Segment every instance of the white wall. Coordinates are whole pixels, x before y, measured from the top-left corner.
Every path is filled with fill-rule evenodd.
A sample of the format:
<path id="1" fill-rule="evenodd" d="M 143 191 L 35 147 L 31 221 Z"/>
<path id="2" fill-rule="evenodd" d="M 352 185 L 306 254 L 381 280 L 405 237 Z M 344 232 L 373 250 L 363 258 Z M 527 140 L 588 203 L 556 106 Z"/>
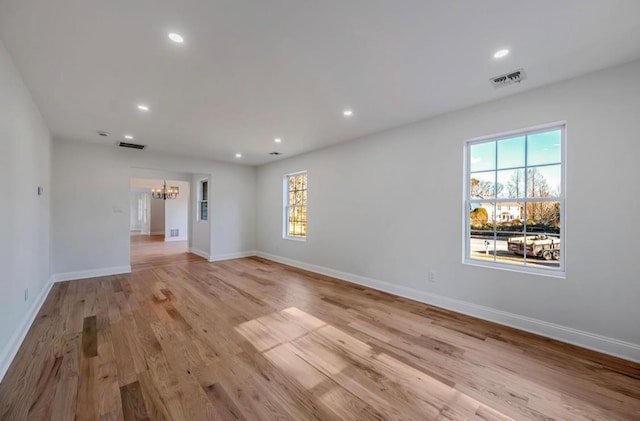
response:
<path id="1" fill-rule="evenodd" d="M 258 168 L 258 250 L 270 256 L 426 301 L 631 358 L 640 361 L 640 277 L 637 262 L 640 234 L 640 197 L 638 188 L 640 145 L 640 61 L 431 119 Z M 462 212 L 463 146 L 465 139 L 567 120 L 567 213 L 564 227 L 566 235 L 566 280 L 462 265 Z M 282 240 L 282 194 L 284 174 L 308 169 L 309 197 L 308 242 Z M 436 283 L 426 282 L 429 269 L 436 273 Z"/>
<path id="2" fill-rule="evenodd" d="M 161 200 L 154 199 L 150 197 L 149 202 L 150 234 L 155 235 L 164 235 L 166 232 L 165 220 L 166 216 L 165 211 L 165 202 Z"/>
<path id="3" fill-rule="evenodd" d="M 51 141 L 48 129 L 3 44 L 0 41 L 0 179 L 4 181 L 0 201 L 0 292 L 0 379 L 2 378 L 29 325 L 41 299 L 48 290 L 50 274 L 50 253 Z M 37 195 L 37 186 L 42 186 L 45 192 L 41 197 Z M 29 298 L 25 300 L 25 288 L 29 288 Z"/>
<path id="4" fill-rule="evenodd" d="M 190 250 L 194 253 L 208 258 L 210 254 L 210 244 L 211 236 L 209 235 L 210 229 L 210 223 L 209 219 L 205 221 L 200 220 L 198 215 L 199 209 L 197 201 L 199 200 L 199 185 L 201 180 L 206 180 L 210 181 L 210 177 L 205 174 L 193 174 L 191 182 L 191 196 L 192 210 L 190 218 L 192 222 L 191 226 L 190 245 Z"/>
<path id="5" fill-rule="evenodd" d="M 171 180 L 167 180 L 167 187 L 175 186 L 178 187 L 180 192 L 176 198 L 165 202 L 165 241 L 184 241 L 188 240 L 189 224 L 190 186 L 190 182 Z M 179 233 L 178 237 L 171 237 L 171 229 L 178 229 Z"/>
<path id="6" fill-rule="evenodd" d="M 132 178 L 132 186 L 136 185 L 147 186 L 150 188 L 157 188 L 157 180 L 169 180 L 190 181 L 192 176 L 190 173 L 142 168 L 137 168 L 135 167 L 130 169 L 130 174 Z M 148 180 L 154 180 L 153 184 L 149 184 Z"/>
<path id="7" fill-rule="evenodd" d="M 122 149 L 112 144 L 100 145 L 56 139 L 53 143 L 53 201 L 52 206 L 53 230 L 53 271 L 57 279 L 108 273 L 126 270 L 129 264 L 129 178 L 138 172 L 134 168 L 150 168 L 169 171 L 212 174 L 211 194 L 212 200 L 210 213 L 212 218 L 211 239 L 213 257 L 245 254 L 255 249 L 255 169 L 251 167 L 194 159 L 176 157 L 152 152 Z"/>

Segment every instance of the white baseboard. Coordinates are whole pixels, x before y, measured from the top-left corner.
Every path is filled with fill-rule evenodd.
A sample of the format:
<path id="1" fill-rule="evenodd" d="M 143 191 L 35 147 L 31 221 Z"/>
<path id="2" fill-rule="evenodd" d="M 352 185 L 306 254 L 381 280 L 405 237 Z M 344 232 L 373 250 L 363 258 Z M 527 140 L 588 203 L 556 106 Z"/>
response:
<path id="1" fill-rule="evenodd" d="M 189 248 L 189 252 L 193 254 L 197 255 L 203 258 L 208 260 L 209 259 L 209 255 L 208 253 L 198 249 L 194 248 Z"/>
<path id="2" fill-rule="evenodd" d="M 188 238 L 186 237 L 169 237 L 165 236 L 164 242 L 168 242 L 183 241 L 188 241 Z"/>
<path id="3" fill-rule="evenodd" d="M 16 330 L 11 338 L 1 351 L 0 358 L 0 382 L 3 379 L 8 369 L 16 355 L 30 328 L 51 289 L 54 282 L 51 277 L 32 304 L 21 324 Z"/>
<path id="4" fill-rule="evenodd" d="M 481 319 L 493 322 L 547 337 L 635 362 L 640 362 L 640 345 L 615 339 L 536 319 L 438 295 L 353 274 L 340 271 L 258 251 L 254 254 L 260 257 L 313 272 L 344 280 L 375 289 Z"/>
<path id="5" fill-rule="evenodd" d="M 128 273 L 132 272 L 131 271 L 131 265 L 121 266 L 103 268 L 78 271 L 63 273 L 54 274 L 52 277 L 55 282 L 83 279 L 105 276 Z"/>
<path id="6" fill-rule="evenodd" d="M 256 256 L 258 252 L 252 251 L 247 251 L 243 252 L 231 253 L 226 254 L 212 255 L 208 257 L 208 262 L 213 262 L 227 260 L 247 257 Z"/>

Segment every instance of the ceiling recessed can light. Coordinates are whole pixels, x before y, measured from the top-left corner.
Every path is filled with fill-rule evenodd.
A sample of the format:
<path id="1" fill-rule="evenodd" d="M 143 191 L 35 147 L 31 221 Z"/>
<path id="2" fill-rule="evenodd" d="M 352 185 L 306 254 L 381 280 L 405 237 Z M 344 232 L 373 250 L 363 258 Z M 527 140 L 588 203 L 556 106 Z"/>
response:
<path id="1" fill-rule="evenodd" d="M 127 135 L 124 135 L 124 138 L 128 140 L 132 140 L 135 138 L 131 135 L 129 134 L 125 134 Z"/>
<path id="2" fill-rule="evenodd" d="M 236 153 L 235 156 L 237 158 L 242 158 L 242 154 L 240 153 Z"/>
<path id="3" fill-rule="evenodd" d="M 343 114 L 345 117 L 349 117 L 353 115 L 353 111 L 349 109 L 343 111 Z"/>
<path id="4" fill-rule="evenodd" d="M 280 138 L 275 138 L 274 141 L 276 143 L 281 143 L 282 141 L 282 139 Z"/>
<path id="5" fill-rule="evenodd" d="M 183 36 L 177 33 L 173 32 L 171 33 L 169 33 L 168 36 L 170 40 L 176 43 L 183 43 L 184 41 L 184 40 Z"/>
<path id="6" fill-rule="evenodd" d="M 137 104 L 137 108 L 140 110 L 145 111 L 149 111 L 149 107 L 147 105 L 143 104 L 139 104 L 138 106 Z"/>
<path id="7" fill-rule="evenodd" d="M 496 51 L 493 56 L 495 57 L 493 58 L 502 58 L 508 55 L 509 54 L 509 50 L 507 49 L 503 49 Z"/>

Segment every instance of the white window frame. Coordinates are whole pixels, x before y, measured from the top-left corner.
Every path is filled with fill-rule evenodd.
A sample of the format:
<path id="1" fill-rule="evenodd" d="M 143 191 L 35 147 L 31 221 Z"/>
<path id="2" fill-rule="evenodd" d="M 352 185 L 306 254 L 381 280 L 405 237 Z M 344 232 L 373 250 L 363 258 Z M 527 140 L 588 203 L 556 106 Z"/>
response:
<path id="1" fill-rule="evenodd" d="M 204 222 L 208 221 L 208 217 L 210 209 L 208 205 L 209 202 L 208 199 L 210 195 L 210 186 L 209 179 L 205 178 L 198 181 L 198 190 L 197 199 L 198 197 L 196 208 L 197 206 L 197 221 L 201 221 Z M 202 203 L 207 203 L 207 217 L 203 219 L 201 209 Z M 207 185 L 207 199 L 203 199 L 204 195 L 204 191 L 203 186 L 205 182 Z"/>
<path id="2" fill-rule="evenodd" d="M 147 221 L 143 221 L 143 215 L 145 215 L 144 208 L 145 208 L 144 203 L 145 198 L 143 195 L 139 194 L 138 195 L 137 218 L 138 222 L 145 222 Z"/>
<path id="3" fill-rule="evenodd" d="M 466 140 L 464 145 L 463 196 L 462 224 L 463 228 L 462 249 L 462 262 L 467 265 L 483 267 L 558 278 L 566 278 L 566 272 L 567 227 L 566 220 L 566 179 L 567 157 L 566 151 L 567 127 L 566 120 L 548 124 Z M 548 198 L 519 198 L 515 201 L 527 203 L 529 201 L 537 202 L 541 201 L 560 202 L 560 253 L 559 268 L 548 268 L 533 266 L 529 266 L 524 263 L 521 265 L 496 261 L 488 261 L 470 258 L 470 224 L 469 211 L 471 202 L 483 201 L 472 199 L 470 193 L 470 145 L 502 140 L 520 136 L 528 136 L 558 129 L 561 130 L 561 170 L 560 195 Z M 514 202 L 514 198 L 501 199 L 494 198 L 484 200 L 497 204 L 507 202 Z M 525 173 L 528 165 L 525 151 Z M 498 235 L 494 227 L 494 241 Z M 524 229 L 526 235 L 526 220 Z M 525 192 L 526 188 L 526 176 L 525 178 Z M 523 262 L 526 262 L 526 255 Z"/>
<path id="4" fill-rule="evenodd" d="M 307 179 L 307 205 L 305 206 L 307 210 L 307 225 L 308 223 L 308 187 L 309 185 L 308 172 L 305 170 L 295 172 L 286 174 L 283 179 L 283 239 L 291 240 L 295 241 L 306 242 L 307 238 L 308 231 L 306 232 L 304 237 L 298 236 L 293 236 L 289 235 L 288 229 L 289 211 L 289 178 L 295 176 L 305 174 Z"/>

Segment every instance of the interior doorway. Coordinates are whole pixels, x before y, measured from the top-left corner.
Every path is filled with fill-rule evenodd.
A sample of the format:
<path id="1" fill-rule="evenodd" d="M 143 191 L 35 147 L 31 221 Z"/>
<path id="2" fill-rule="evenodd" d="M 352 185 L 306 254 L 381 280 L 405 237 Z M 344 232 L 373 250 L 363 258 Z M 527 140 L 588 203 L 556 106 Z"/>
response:
<path id="1" fill-rule="evenodd" d="M 170 264 L 180 261 L 184 261 L 201 258 L 189 253 L 190 180 L 131 177 L 130 185 L 130 221 L 131 247 L 130 254 L 131 266 L 133 271 Z M 171 191 L 176 194 L 162 195 L 166 184 L 166 191 Z"/>

